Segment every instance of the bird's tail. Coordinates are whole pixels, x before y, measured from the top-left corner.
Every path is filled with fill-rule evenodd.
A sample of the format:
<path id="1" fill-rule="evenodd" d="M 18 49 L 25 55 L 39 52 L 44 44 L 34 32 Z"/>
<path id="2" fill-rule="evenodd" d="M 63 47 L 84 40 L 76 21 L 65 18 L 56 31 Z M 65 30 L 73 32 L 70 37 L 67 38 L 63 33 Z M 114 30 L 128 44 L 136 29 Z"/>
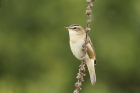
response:
<path id="1" fill-rule="evenodd" d="M 87 64 L 86 62 L 89 72 L 90 76 L 91 84 L 94 85 L 96 81 L 96 77 L 95 68 L 94 60 L 92 59 L 87 60 Z"/>

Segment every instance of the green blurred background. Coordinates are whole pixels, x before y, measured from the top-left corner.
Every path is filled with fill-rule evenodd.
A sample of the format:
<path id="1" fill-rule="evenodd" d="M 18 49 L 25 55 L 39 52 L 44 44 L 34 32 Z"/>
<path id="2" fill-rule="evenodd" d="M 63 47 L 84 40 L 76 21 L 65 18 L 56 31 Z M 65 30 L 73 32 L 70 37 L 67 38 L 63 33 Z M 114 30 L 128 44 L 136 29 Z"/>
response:
<path id="1" fill-rule="evenodd" d="M 63 27 L 76 23 L 81 24 L 84 28 L 86 24 L 86 19 L 85 10 L 87 6 L 86 0 L 0 0 L 0 93 L 73 93 L 75 87 L 74 85 L 77 80 L 75 78 L 77 74 L 80 61 L 75 58 L 72 54 L 69 45 L 69 38 L 68 31 Z M 97 63 L 96 68 L 97 82 L 93 87 L 90 82 L 88 71 L 86 71 L 86 76 L 82 86 L 82 91 L 79 93 L 140 93 L 140 51 L 140 0 L 97 0 L 94 4 L 93 11 L 92 22 L 90 26 L 91 30 L 89 34 L 95 47 L 97 56 Z"/>

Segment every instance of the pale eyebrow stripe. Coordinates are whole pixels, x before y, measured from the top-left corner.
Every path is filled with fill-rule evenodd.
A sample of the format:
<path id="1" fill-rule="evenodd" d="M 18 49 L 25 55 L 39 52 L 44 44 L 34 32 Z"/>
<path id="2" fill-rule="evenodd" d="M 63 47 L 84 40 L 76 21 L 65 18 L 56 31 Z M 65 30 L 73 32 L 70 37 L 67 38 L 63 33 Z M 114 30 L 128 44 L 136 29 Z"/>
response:
<path id="1" fill-rule="evenodd" d="M 69 26 L 70 28 L 79 27 L 81 25 L 76 24 L 72 24 L 74 25 Z"/>

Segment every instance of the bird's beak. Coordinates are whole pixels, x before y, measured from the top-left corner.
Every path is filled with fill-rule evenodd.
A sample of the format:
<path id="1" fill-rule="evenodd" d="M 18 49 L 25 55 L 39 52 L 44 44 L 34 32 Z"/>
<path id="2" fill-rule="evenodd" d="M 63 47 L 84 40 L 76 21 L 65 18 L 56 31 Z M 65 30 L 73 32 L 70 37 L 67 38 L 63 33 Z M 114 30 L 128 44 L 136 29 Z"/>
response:
<path id="1" fill-rule="evenodd" d="M 69 29 L 69 27 L 65 27 L 63 28 Z"/>

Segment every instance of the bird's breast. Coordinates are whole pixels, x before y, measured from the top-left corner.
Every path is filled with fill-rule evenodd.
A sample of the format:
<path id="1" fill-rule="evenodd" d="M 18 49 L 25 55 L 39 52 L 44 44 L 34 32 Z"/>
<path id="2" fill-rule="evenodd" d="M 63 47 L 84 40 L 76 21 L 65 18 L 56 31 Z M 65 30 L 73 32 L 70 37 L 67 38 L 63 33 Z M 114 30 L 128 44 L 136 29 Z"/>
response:
<path id="1" fill-rule="evenodd" d="M 82 51 L 82 47 L 84 43 L 84 40 L 80 39 L 82 40 L 76 40 L 74 41 L 70 40 L 70 46 L 71 50 L 75 57 L 79 59 L 80 60 L 83 54 Z"/>

